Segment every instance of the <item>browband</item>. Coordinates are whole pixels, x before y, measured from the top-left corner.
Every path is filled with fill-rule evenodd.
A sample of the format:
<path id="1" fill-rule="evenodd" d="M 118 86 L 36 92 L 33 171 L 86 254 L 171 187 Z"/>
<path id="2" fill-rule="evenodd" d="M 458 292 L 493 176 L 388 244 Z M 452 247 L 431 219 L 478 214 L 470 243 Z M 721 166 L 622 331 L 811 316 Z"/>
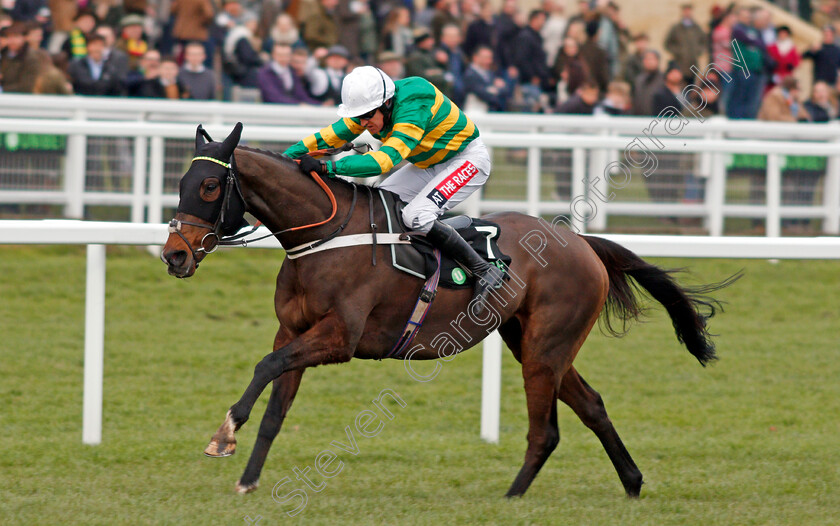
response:
<path id="1" fill-rule="evenodd" d="M 231 169 L 231 164 L 219 160 L 212 157 L 204 156 L 195 156 L 191 161 L 191 163 L 200 160 L 204 160 L 212 162 L 220 165 L 228 169 Z"/>

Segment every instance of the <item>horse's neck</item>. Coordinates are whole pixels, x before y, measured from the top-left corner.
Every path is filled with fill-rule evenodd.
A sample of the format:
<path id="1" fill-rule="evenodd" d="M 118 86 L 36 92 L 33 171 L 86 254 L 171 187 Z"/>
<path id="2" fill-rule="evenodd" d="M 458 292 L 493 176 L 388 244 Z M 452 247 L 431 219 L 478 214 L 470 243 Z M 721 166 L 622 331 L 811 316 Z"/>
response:
<path id="1" fill-rule="evenodd" d="M 237 149 L 236 158 L 240 181 L 248 211 L 274 233 L 295 227 L 318 223 L 328 218 L 332 211 L 329 199 L 323 190 L 311 178 L 302 175 L 297 167 L 255 152 Z M 339 188 L 333 183 L 331 186 L 336 198 L 338 210 L 333 220 L 323 226 L 287 233 L 280 236 L 280 241 L 284 246 L 289 247 L 318 239 L 333 231 L 344 218 L 350 205 L 347 188 Z"/>

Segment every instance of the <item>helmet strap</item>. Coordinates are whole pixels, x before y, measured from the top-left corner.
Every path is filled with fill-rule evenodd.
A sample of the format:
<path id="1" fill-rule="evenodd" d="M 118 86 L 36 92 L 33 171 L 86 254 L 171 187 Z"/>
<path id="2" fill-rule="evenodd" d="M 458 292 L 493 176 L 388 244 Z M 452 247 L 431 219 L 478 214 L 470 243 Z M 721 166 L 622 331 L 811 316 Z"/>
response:
<path id="1" fill-rule="evenodd" d="M 393 97 L 384 102 L 379 109 L 383 115 L 384 127 L 390 127 L 392 123 L 391 119 L 393 107 Z"/>

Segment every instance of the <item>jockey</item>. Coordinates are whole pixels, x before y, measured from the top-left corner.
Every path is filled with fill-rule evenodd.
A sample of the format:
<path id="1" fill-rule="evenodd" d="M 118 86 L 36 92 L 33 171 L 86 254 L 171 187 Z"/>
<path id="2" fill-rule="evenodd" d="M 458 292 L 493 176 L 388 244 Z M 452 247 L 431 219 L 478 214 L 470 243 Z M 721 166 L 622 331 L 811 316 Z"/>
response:
<path id="1" fill-rule="evenodd" d="M 405 224 L 412 230 L 425 233 L 426 239 L 446 255 L 466 267 L 476 279 L 475 296 L 483 303 L 492 288 L 501 287 L 503 272 L 487 262 L 450 226 L 438 220 L 443 213 L 460 203 L 486 183 L 491 169 L 490 157 L 475 125 L 461 110 L 428 81 L 417 76 L 395 81 L 376 67 L 364 66 L 355 69 L 344 79 L 338 113 L 342 119 L 293 145 L 284 153 L 292 158 L 300 158 L 300 168 L 305 174 L 313 171 L 326 176 L 337 174 L 354 177 L 371 177 L 385 173 L 405 159 L 410 163 L 391 174 L 379 187 L 396 193 L 407 204 L 402 213 Z M 357 137 L 366 130 L 383 143 L 380 150 L 327 162 L 314 159 L 306 153 L 319 149 L 339 146 Z"/>

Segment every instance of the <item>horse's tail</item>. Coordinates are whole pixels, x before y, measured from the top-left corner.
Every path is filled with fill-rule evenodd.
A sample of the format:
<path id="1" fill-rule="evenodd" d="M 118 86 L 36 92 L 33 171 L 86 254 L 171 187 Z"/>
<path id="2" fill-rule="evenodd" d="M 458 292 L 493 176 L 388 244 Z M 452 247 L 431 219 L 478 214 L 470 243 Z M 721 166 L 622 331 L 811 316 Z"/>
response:
<path id="1" fill-rule="evenodd" d="M 665 307 L 672 321 L 677 337 L 698 360 L 704 366 L 710 361 L 717 359 L 714 345 L 705 323 L 722 307 L 720 302 L 707 295 L 730 285 L 741 277 L 742 271 L 720 282 L 692 288 L 680 286 L 673 275 L 682 269 L 666 270 L 646 262 L 629 250 L 611 241 L 593 236 L 581 236 L 597 254 L 606 268 L 609 278 L 609 291 L 603 319 L 609 332 L 619 337 L 628 331 L 628 323 L 645 314 L 637 296 L 639 286 Z M 616 329 L 613 324 L 616 318 L 621 322 L 621 329 Z"/>

